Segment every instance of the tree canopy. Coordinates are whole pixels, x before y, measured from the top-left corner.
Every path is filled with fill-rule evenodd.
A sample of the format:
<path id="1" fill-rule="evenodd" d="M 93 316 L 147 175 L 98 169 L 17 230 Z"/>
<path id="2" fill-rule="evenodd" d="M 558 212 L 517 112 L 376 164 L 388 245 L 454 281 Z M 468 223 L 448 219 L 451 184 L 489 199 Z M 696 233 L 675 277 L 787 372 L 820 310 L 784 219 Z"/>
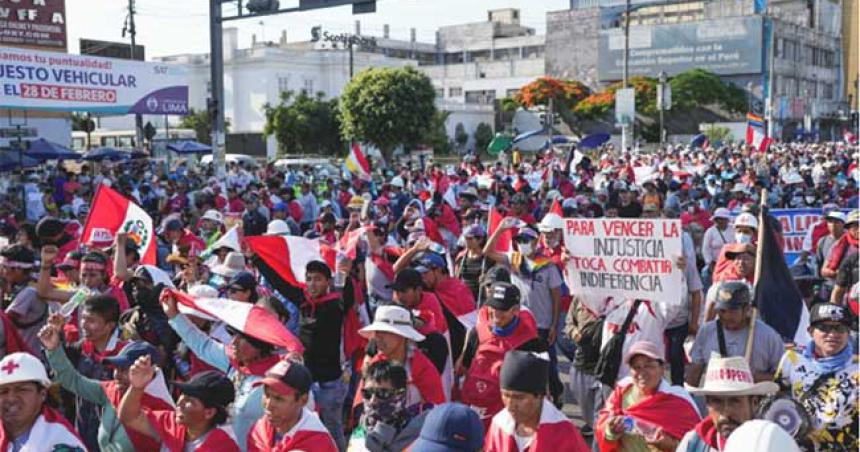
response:
<path id="1" fill-rule="evenodd" d="M 323 92 L 319 92 L 312 96 L 303 89 L 297 94 L 292 91 L 281 92 L 280 100 L 277 105 L 266 104 L 263 108 L 266 119 L 264 130 L 264 135 L 274 135 L 277 142 L 279 154 L 313 154 L 334 155 L 345 150 L 340 133 L 340 125 L 338 117 L 338 99 L 325 100 Z"/>

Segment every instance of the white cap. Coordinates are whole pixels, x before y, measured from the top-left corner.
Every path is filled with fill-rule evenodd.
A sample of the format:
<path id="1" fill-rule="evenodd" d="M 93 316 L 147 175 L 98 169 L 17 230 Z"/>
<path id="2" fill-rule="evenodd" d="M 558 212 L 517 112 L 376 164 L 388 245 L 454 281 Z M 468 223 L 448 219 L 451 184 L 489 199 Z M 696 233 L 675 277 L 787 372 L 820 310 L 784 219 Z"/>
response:
<path id="1" fill-rule="evenodd" d="M 734 224 L 735 227 L 749 227 L 754 229 L 758 229 L 758 222 L 756 218 L 752 214 L 748 213 L 740 213 L 736 218 Z"/>
<path id="2" fill-rule="evenodd" d="M 778 425 L 772 422 L 758 419 L 754 419 L 745 422 L 732 432 L 725 445 L 724 452 L 767 452 L 771 451 L 790 452 L 799 452 L 800 450 L 795 441 L 788 432 Z"/>
<path id="3" fill-rule="evenodd" d="M 22 352 L 17 352 L 5 356 L 0 362 L 0 386 L 13 383 L 33 381 L 43 386 L 50 386 L 50 380 L 47 375 L 44 365 L 34 356 L 28 353 Z"/>
<path id="4" fill-rule="evenodd" d="M 720 207 L 722 208 L 717 208 L 712 216 L 711 220 L 720 218 L 725 219 L 730 219 L 731 215 L 728 209 L 724 208 Z"/>
<path id="5" fill-rule="evenodd" d="M 395 186 L 401 188 L 401 189 L 405 187 L 405 184 L 401 176 L 396 176 L 394 177 L 393 177 L 390 183 L 390 185 Z"/>
<path id="6" fill-rule="evenodd" d="M 201 220 L 209 220 L 214 221 L 219 223 L 223 223 L 223 215 L 219 212 L 215 210 L 210 209 L 205 212 L 203 216 L 201 216 Z"/>
<path id="7" fill-rule="evenodd" d="M 264 235 L 290 235 L 291 231 L 288 225 L 285 221 L 276 219 L 268 223 L 267 229 Z"/>
<path id="8" fill-rule="evenodd" d="M 564 221 L 560 216 L 555 213 L 550 212 L 550 213 L 545 214 L 542 220 L 538 226 L 538 229 L 542 232 L 550 232 L 556 229 L 564 229 Z"/>
<path id="9" fill-rule="evenodd" d="M 744 184 L 740 183 L 733 187 L 731 191 L 732 193 L 739 192 L 748 193 L 747 187 Z"/>

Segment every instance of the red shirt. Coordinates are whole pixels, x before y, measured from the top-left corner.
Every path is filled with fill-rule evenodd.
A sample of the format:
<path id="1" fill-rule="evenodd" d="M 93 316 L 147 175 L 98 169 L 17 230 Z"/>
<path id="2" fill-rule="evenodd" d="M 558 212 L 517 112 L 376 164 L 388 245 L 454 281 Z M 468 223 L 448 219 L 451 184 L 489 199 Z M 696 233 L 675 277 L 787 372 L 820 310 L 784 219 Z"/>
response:
<path id="1" fill-rule="evenodd" d="M 266 417 L 259 419 L 248 434 L 247 452 L 287 452 L 292 451 L 315 452 L 338 452 L 337 447 L 333 439 L 316 414 L 305 408 L 302 412 L 302 416 L 300 420 L 289 432 L 276 442 L 275 428 Z"/>
<path id="2" fill-rule="evenodd" d="M 165 446 L 172 452 L 184 452 L 187 432 L 186 426 L 177 424 L 175 410 L 144 410 L 150 424 Z M 240 452 L 239 446 L 231 433 L 219 426 L 209 431 L 205 439 L 201 445 L 194 449 L 194 452 Z"/>

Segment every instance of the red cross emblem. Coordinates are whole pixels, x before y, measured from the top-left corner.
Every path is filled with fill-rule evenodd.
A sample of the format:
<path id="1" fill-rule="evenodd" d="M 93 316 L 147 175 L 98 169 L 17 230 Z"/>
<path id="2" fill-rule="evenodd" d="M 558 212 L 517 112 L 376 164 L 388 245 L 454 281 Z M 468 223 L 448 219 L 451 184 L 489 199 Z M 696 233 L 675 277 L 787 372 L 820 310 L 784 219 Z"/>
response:
<path id="1" fill-rule="evenodd" d="M 11 375 L 16 369 L 20 367 L 21 366 L 17 363 L 13 361 L 8 361 L 4 366 L 0 367 L 0 371 L 1 370 L 5 372 L 9 375 Z"/>

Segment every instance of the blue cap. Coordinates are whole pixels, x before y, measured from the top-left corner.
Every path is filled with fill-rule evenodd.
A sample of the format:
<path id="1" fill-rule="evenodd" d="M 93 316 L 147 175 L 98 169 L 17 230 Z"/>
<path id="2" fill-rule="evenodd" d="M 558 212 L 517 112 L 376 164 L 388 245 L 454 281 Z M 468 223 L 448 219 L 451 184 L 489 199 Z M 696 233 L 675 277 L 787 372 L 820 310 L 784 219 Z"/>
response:
<path id="1" fill-rule="evenodd" d="M 482 449 L 484 440 L 484 429 L 478 414 L 467 406 L 457 403 L 447 403 L 434 407 L 426 417 L 418 438 L 409 449 L 413 452 L 474 452 Z"/>
<path id="2" fill-rule="evenodd" d="M 276 212 L 281 211 L 288 211 L 288 207 L 286 203 L 282 202 L 277 202 L 279 203 L 274 204 L 272 208 L 272 210 Z"/>
<path id="3" fill-rule="evenodd" d="M 103 361 L 115 367 L 123 368 L 130 367 L 138 358 L 149 355 L 152 362 L 156 363 L 160 361 L 160 352 L 151 344 L 144 341 L 132 341 L 122 348 L 118 354 L 111 357 L 104 358 Z"/>
<path id="4" fill-rule="evenodd" d="M 256 288 L 257 284 L 256 279 L 252 273 L 245 271 L 241 271 L 232 277 L 229 282 L 227 286 L 233 287 L 237 287 L 242 290 L 250 290 Z"/>
<path id="5" fill-rule="evenodd" d="M 447 266 L 445 259 L 440 255 L 436 253 L 430 252 L 426 252 L 418 259 L 417 263 L 421 266 L 431 268 L 446 268 Z"/>

